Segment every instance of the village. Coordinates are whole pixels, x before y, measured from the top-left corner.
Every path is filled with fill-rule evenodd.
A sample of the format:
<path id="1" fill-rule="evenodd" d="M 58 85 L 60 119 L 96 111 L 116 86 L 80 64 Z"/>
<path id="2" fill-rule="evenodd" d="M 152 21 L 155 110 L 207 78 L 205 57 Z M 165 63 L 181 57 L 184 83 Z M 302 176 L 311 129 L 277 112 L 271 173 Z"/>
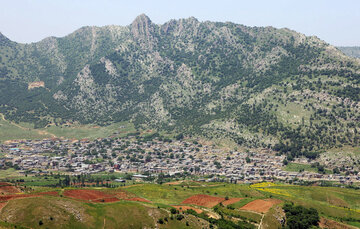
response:
<path id="1" fill-rule="evenodd" d="M 220 179 L 236 183 L 254 183 L 266 180 L 271 181 L 277 180 L 298 182 L 299 181 L 328 181 L 351 185 L 360 179 L 360 175 L 327 174 L 305 171 L 292 172 L 284 170 L 284 155 L 278 155 L 270 150 L 251 151 L 241 152 L 235 151 L 225 152 L 210 144 L 201 144 L 196 141 L 179 139 L 175 140 L 165 139 L 156 137 L 148 139 L 137 136 L 129 136 L 121 138 L 104 138 L 91 141 L 87 139 L 79 140 L 62 139 L 56 138 L 40 140 L 23 140 L 13 141 L 0 145 L 0 168 L 12 167 L 24 174 L 31 174 L 55 172 L 62 172 L 73 175 L 84 174 L 90 174 L 102 172 L 117 173 L 131 173 L 136 178 L 145 178 L 149 176 L 156 176 L 161 173 L 171 177 L 182 174 L 194 175 L 198 177 L 199 181 L 216 181 Z M 309 163 L 305 158 L 295 160 L 299 163 Z"/>

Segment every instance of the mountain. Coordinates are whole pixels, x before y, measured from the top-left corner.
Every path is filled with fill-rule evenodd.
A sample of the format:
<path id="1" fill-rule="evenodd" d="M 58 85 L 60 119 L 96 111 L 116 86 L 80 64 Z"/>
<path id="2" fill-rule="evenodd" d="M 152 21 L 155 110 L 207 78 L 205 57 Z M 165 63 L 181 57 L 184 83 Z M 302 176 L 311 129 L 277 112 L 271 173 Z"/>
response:
<path id="1" fill-rule="evenodd" d="M 351 47 L 347 47 L 341 46 L 343 47 L 336 47 L 340 50 L 345 54 L 351 57 L 360 58 L 360 47 L 356 46 Z"/>
<path id="2" fill-rule="evenodd" d="M 154 24 L 145 14 L 139 16 L 128 26 L 84 27 L 62 38 L 49 37 L 37 43 L 21 44 L 11 41 L 1 34 L 0 39 L 0 110 L 9 121 L 34 123 L 37 128 L 52 124 L 61 125 L 65 123 L 93 123 L 104 125 L 120 121 L 131 121 L 138 128 L 150 128 L 187 134 L 193 134 L 211 138 L 229 138 L 242 145 L 250 147 L 269 147 L 287 154 L 290 158 L 304 155 L 310 158 L 316 157 L 323 150 L 346 145 L 359 146 L 360 117 L 359 113 L 360 87 L 360 60 L 348 57 L 336 48 L 315 37 L 309 37 L 286 28 L 278 29 L 271 27 L 250 27 L 229 22 L 200 22 L 195 18 L 173 20 L 161 25 Z"/>

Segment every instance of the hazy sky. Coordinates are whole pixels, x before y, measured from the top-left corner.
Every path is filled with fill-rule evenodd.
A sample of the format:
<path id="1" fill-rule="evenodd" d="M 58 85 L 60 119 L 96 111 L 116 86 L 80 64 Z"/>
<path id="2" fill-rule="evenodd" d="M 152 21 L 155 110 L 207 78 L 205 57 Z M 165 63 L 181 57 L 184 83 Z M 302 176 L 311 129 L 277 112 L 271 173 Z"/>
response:
<path id="1" fill-rule="evenodd" d="M 119 25 L 129 25 L 137 15 L 144 13 L 149 16 L 154 23 L 161 24 L 172 19 L 186 18 L 192 16 L 196 17 L 201 21 L 230 21 L 251 26 L 273 26 L 279 28 L 286 27 L 308 35 L 314 35 L 333 45 L 360 46 L 360 0 L 236 0 L 129 0 L 125 1 L 121 0 L 0 0 L 0 31 L 12 40 L 25 43 L 38 41 L 48 36 L 64 36 L 84 25 L 95 25 L 99 26 L 112 24 Z"/>

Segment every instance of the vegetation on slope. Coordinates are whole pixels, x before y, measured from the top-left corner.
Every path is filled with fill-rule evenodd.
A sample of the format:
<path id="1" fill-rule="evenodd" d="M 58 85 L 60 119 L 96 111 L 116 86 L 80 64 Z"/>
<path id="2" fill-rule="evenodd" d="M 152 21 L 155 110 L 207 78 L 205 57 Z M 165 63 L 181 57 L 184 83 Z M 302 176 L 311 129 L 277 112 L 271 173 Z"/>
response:
<path id="1" fill-rule="evenodd" d="M 228 138 L 244 146 L 273 148 L 283 154 L 287 154 L 289 159 L 300 156 L 305 156 L 312 159 L 325 150 L 346 145 L 359 146 L 359 98 L 360 65 L 357 59 L 347 57 L 337 49 L 314 37 L 308 37 L 287 29 L 277 29 L 270 27 L 249 27 L 232 23 L 200 22 L 194 18 L 172 20 L 162 25 L 156 25 L 145 15 L 139 15 L 130 26 L 84 27 L 63 38 L 48 38 L 33 44 L 17 44 L 2 36 L 0 46 L 1 53 L 0 76 L 0 108 L 6 119 L 16 122 L 31 122 L 39 129 L 50 125 L 85 124 L 109 125 L 114 122 L 130 121 L 138 128 L 153 128 L 169 132 L 174 131 L 191 135 L 196 134 L 212 138 Z M 28 83 L 43 81 L 45 86 L 28 89 Z"/>

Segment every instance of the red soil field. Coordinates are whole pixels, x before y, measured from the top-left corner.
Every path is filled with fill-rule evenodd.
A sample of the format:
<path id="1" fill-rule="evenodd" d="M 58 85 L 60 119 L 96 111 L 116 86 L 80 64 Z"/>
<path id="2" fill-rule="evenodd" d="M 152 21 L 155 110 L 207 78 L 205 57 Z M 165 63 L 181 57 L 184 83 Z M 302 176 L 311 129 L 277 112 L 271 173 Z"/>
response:
<path id="1" fill-rule="evenodd" d="M 199 214 L 203 212 L 203 210 L 196 208 L 188 206 L 177 205 L 173 205 L 175 206 L 171 206 L 183 212 L 189 210 L 187 209 L 191 209 L 193 210 L 197 213 Z"/>
<path id="2" fill-rule="evenodd" d="M 53 196 L 57 196 L 60 194 L 56 191 L 49 191 L 47 192 L 42 192 L 37 194 L 40 195 L 48 195 Z"/>
<path id="3" fill-rule="evenodd" d="M 191 204 L 206 207 L 211 208 L 223 201 L 225 200 L 225 198 L 209 196 L 209 195 L 198 194 L 190 197 L 183 201 L 182 204 Z"/>
<path id="4" fill-rule="evenodd" d="M 251 202 L 240 208 L 239 209 L 252 211 L 260 213 L 264 213 L 268 212 L 270 208 L 274 205 L 278 204 L 282 202 L 281 200 L 273 199 L 269 199 L 261 200 L 263 199 L 259 199 Z"/>
<path id="5" fill-rule="evenodd" d="M 0 186 L 10 186 L 13 184 L 6 182 L 0 182 Z"/>
<path id="6" fill-rule="evenodd" d="M 243 199 L 244 198 L 231 198 L 229 199 L 224 201 L 221 203 L 225 206 L 236 203 L 237 202 Z"/>
<path id="7" fill-rule="evenodd" d="M 2 186 L 0 184 L 0 194 L 9 194 L 20 193 L 21 191 L 19 189 L 12 185 Z"/>
<path id="8" fill-rule="evenodd" d="M 107 203 L 108 202 L 115 202 L 119 201 L 119 199 L 115 197 L 108 197 L 110 198 L 106 198 L 96 199 L 92 201 L 95 202 L 99 202 L 99 203 L 103 202 Z"/>
<path id="9" fill-rule="evenodd" d="M 50 191 L 52 192 L 44 192 L 33 194 L 23 194 L 9 195 L 5 195 L 1 196 L 0 194 L 0 202 L 4 201 L 8 201 L 12 199 L 24 198 L 31 197 L 36 197 L 45 195 L 58 196 L 58 192 L 54 191 Z"/>
<path id="10" fill-rule="evenodd" d="M 77 189 L 71 190 L 65 190 L 63 196 L 73 198 L 79 200 L 95 202 L 99 203 L 106 202 L 113 202 L 120 201 L 120 199 L 125 200 L 131 201 L 152 202 L 143 198 L 137 197 L 134 195 L 129 195 L 124 191 L 119 190 L 115 192 L 108 193 L 97 190 Z M 58 191 L 51 191 L 47 192 L 43 192 L 31 194 L 18 194 L 4 195 L 0 195 L 0 208 L 4 204 L 6 204 L 9 200 L 22 198 L 37 197 L 45 195 L 55 196 L 59 196 Z"/>
<path id="11" fill-rule="evenodd" d="M 0 213 L 3 207 L 6 207 L 4 206 L 8 203 L 6 202 L 0 202 Z"/>
<path id="12" fill-rule="evenodd" d="M 132 201 L 149 202 L 151 201 L 138 197 L 129 197 L 129 196 L 126 192 L 122 191 L 107 193 L 97 190 L 93 190 L 89 189 L 89 190 L 84 189 L 80 189 L 78 190 L 66 190 L 65 189 L 64 194 L 66 197 L 70 197 L 75 199 L 89 201 L 101 203 L 102 202 L 113 202 L 120 201 L 120 199 L 125 200 Z"/>

